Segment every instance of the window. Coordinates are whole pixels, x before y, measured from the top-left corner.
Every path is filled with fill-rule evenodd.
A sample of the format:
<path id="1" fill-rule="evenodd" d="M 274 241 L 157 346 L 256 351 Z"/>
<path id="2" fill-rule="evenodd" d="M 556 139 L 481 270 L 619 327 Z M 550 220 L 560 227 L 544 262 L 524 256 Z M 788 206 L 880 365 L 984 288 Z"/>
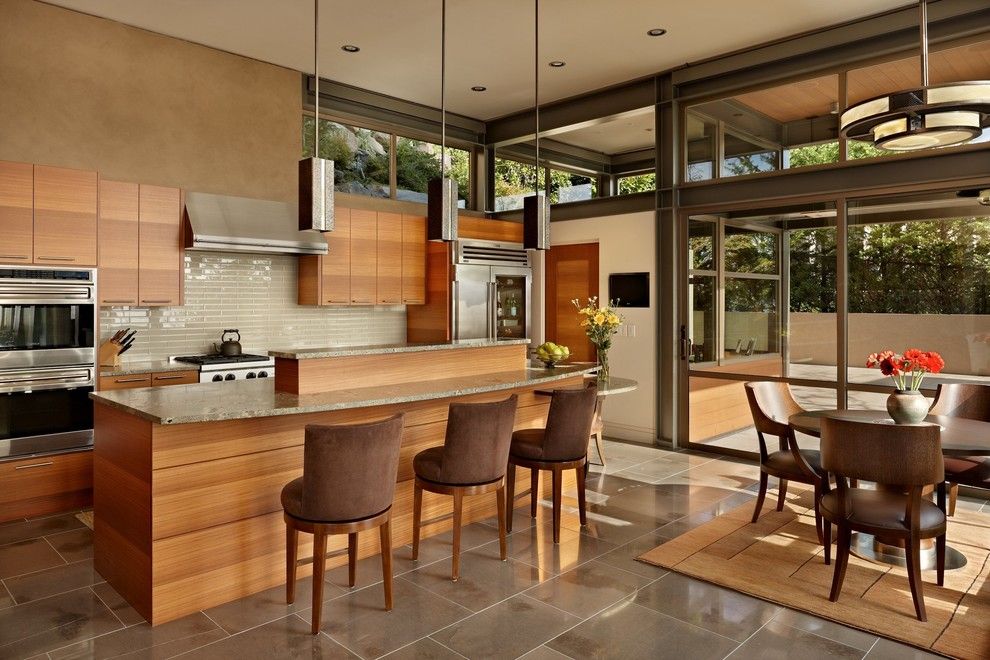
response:
<path id="1" fill-rule="evenodd" d="M 597 196 L 597 179 L 590 176 L 550 168 L 549 200 L 551 204 L 564 203 L 587 200 Z"/>
<path id="2" fill-rule="evenodd" d="M 728 177 L 771 171 L 778 169 L 778 151 L 773 147 L 758 143 L 755 139 L 732 133 L 726 130 L 724 141 L 724 157 L 721 170 L 721 176 Z"/>
<path id="3" fill-rule="evenodd" d="M 617 194 L 622 195 L 653 191 L 656 189 L 656 175 L 654 171 L 649 173 L 620 177 L 617 182 Z"/>
<path id="4" fill-rule="evenodd" d="M 686 124 L 685 131 L 687 143 L 686 151 L 687 163 L 685 181 L 698 181 L 709 180 L 713 177 L 716 148 L 716 138 L 717 126 L 715 121 L 689 111 L 686 116 Z"/>
<path id="5" fill-rule="evenodd" d="M 495 211 L 522 209 L 524 197 L 532 195 L 536 188 L 536 167 L 532 164 L 524 163 L 519 161 L 495 157 Z"/>
<path id="6" fill-rule="evenodd" d="M 361 128 L 347 126 L 321 118 L 319 157 L 334 160 L 335 178 L 335 191 L 386 198 L 390 196 L 389 177 L 389 157 L 390 135 Z M 303 157 L 313 156 L 313 116 L 303 116 Z"/>
<path id="7" fill-rule="evenodd" d="M 424 141 L 398 136 L 396 142 L 396 199 L 426 203 L 428 184 L 430 180 L 441 176 L 440 145 Z M 447 146 L 447 175 L 458 183 L 458 207 L 466 208 L 470 190 L 470 156 L 468 151 Z"/>

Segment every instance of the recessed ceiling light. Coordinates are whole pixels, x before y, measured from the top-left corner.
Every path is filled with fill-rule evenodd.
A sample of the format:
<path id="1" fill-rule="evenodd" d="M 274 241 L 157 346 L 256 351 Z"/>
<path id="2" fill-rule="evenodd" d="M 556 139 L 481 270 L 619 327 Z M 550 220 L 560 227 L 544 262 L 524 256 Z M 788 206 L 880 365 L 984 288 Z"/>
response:
<path id="1" fill-rule="evenodd" d="M 561 61 L 551 61 L 550 63 L 549 61 L 549 66 L 556 68 L 560 68 L 565 66 L 567 62 Z"/>
<path id="2" fill-rule="evenodd" d="M 483 92 L 487 90 L 487 87 L 479 85 L 471 86 L 471 90 L 475 92 Z"/>
<path id="3" fill-rule="evenodd" d="M 663 28 L 655 28 L 648 30 L 647 34 L 653 37 L 657 37 L 666 34 L 667 30 Z"/>
<path id="4" fill-rule="evenodd" d="M 356 53 L 360 51 L 360 49 L 358 46 L 350 44 L 346 44 L 341 46 L 341 50 L 350 53 Z"/>

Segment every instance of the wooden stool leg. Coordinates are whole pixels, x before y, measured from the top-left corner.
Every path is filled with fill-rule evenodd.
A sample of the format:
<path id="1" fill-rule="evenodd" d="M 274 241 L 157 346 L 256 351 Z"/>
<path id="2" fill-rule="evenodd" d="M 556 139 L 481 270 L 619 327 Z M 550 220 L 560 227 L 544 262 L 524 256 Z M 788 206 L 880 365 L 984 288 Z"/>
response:
<path id="1" fill-rule="evenodd" d="M 379 527 L 380 535 L 380 547 L 382 562 L 382 567 L 385 602 L 385 611 L 391 611 L 393 607 L 392 586 L 393 586 L 392 565 L 391 524 L 390 517 Z"/>
<path id="2" fill-rule="evenodd" d="M 323 593 L 323 588 L 325 577 L 326 555 L 327 540 L 325 531 L 317 526 L 314 535 L 313 558 L 314 564 L 312 580 L 312 615 L 311 632 L 315 635 L 319 633 L 321 624 Z"/>
<path id="3" fill-rule="evenodd" d="M 348 534 L 348 573 L 349 587 L 354 587 L 356 583 L 356 570 L 358 534 L 355 532 Z"/>
<path id="4" fill-rule="evenodd" d="M 916 536 L 908 540 L 905 546 L 905 551 L 906 567 L 917 618 L 923 622 L 927 621 L 926 610 L 924 601 L 923 588 L 920 565 L 920 537 Z"/>
<path id="5" fill-rule="evenodd" d="M 786 497 L 788 482 L 786 479 L 779 479 L 778 499 L 776 509 L 778 511 L 782 511 L 784 507 L 786 501 Z"/>
<path id="6" fill-rule="evenodd" d="M 576 469 L 577 478 L 576 481 L 580 523 L 582 525 L 587 525 L 585 490 L 585 470 L 583 466 Z M 585 466 L 588 465 L 586 461 Z"/>
<path id="7" fill-rule="evenodd" d="M 816 532 L 819 543 L 823 543 L 823 531 L 822 533 L 823 519 L 820 510 L 820 500 L 821 488 L 817 483 L 814 488 L 814 513 L 816 525 Z"/>
<path id="8" fill-rule="evenodd" d="M 606 465 L 606 463 L 603 451 L 602 436 L 602 432 L 594 433 L 595 437 L 596 447 L 603 469 Z"/>
<path id="9" fill-rule="evenodd" d="M 761 469 L 759 489 L 754 511 L 751 523 L 756 523 L 761 512 L 765 499 L 768 483 L 768 474 Z"/>
<path id="10" fill-rule="evenodd" d="M 555 465 L 552 470 L 552 488 L 553 526 L 553 540 L 555 544 L 559 543 L 560 537 L 561 508 L 562 492 L 562 470 Z"/>
<path id="11" fill-rule="evenodd" d="M 506 530 L 510 533 L 512 529 L 515 494 L 515 480 L 516 466 L 510 462 L 507 467 L 506 477 L 505 498 L 505 506 L 507 513 L 507 517 L 505 522 Z"/>
<path id="12" fill-rule="evenodd" d="M 501 486 L 496 491 L 499 541 L 500 551 L 500 557 L 502 561 L 506 561 L 507 557 L 506 534 L 506 504 L 505 487 Z"/>
<path id="13" fill-rule="evenodd" d="M 536 518 L 537 512 L 539 493 L 539 470 L 535 468 L 531 468 L 531 518 Z"/>
<path id="14" fill-rule="evenodd" d="M 945 559 L 946 553 L 946 535 L 944 533 L 936 538 L 936 558 L 937 580 L 938 586 L 944 586 Z"/>
<path id="15" fill-rule="evenodd" d="M 851 530 L 847 526 L 839 524 L 838 528 L 837 551 L 829 600 L 833 602 L 837 601 L 843 584 L 850 551 L 851 535 Z"/>
<path id="16" fill-rule="evenodd" d="M 951 517 L 955 515 L 959 489 L 959 483 L 948 482 L 948 489 L 949 496 L 948 500 L 947 515 Z"/>
<path id="17" fill-rule="evenodd" d="M 461 533 L 462 514 L 463 492 L 459 489 L 454 492 L 453 513 L 453 546 L 452 569 L 452 581 L 457 581 L 459 577 L 460 549 Z"/>
<path id="18" fill-rule="evenodd" d="M 423 490 L 417 482 L 414 486 L 414 508 L 413 531 L 412 554 L 412 560 L 418 560 L 418 556 L 420 539 L 420 531 L 422 512 L 422 504 Z"/>
<path id="19" fill-rule="evenodd" d="M 823 518 L 822 523 L 822 528 L 824 552 L 824 563 L 827 565 L 831 564 L 831 558 L 832 536 L 831 531 L 832 527 L 830 522 L 826 519 Z"/>
<path id="20" fill-rule="evenodd" d="M 286 522 L 286 567 L 287 571 L 286 590 L 286 602 L 290 604 L 294 603 L 295 597 L 295 590 L 297 577 L 298 553 L 298 531 L 292 523 Z"/>

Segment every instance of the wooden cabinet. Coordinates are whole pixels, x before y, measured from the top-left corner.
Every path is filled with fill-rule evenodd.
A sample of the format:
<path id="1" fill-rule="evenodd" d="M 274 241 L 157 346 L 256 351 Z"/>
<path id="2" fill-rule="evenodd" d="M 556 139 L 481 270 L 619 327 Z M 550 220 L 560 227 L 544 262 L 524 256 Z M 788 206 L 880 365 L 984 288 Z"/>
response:
<path id="1" fill-rule="evenodd" d="M 99 380 L 99 390 L 103 391 L 121 389 L 128 389 L 197 383 L 199 383 L 199 370 L 181 370 L 175 371 L 144 373 L 138 373 L 114 376 L 101 376 Z"/>
<path id="2" fill-rule="evenodd" d="M 139 298 L 141 306 L 172 306 L 181 304 L 183 270 L 182 265 L 183 252 L 180 191 L 176 189 L 142 184 L 140 188 L 139 219 Z"/>
<path id="3" fill-rule="evenodd" d="M 0 248 L 0 263 L 19 264 L 31 264 L 33 260 L 33 228 L 34 218 L 33 181 L 34 173 L 32 164 L 0 161 L 0 234 L 3 238 Z"/>
<path id="4" fill-rule="evenodd" d="M 0 481 L 4 486 L 0 490 L 0 522 L 21 518 L 37 516 L 86 507 L 92 505 L 93 457 L 92 450 L 0 462 Z"/>
<path id="5" fill-rule="evenodd" d="M 98 180 L 96 172 L 36 165 L 34 169 L 34 262 L 40 264 L 59 264 L 79 266 L 97 266 L 97 220 Z"/>
<path id="6" fill-rule="evenodd" d="M 401 244 L 401 277 L 402 283 L 401 302 L 406 305 L 426 303 L 426 260 L 427 246 L 426 229 L 427 219 L 423 216 L 415 216 L 403 214 L 402 219 Z"/>
<path id="7" fill-rule="evenodd" d="M 402 304 L 403 275 L 402 264 L 402 223 L 403 217 L 399 214 L 378 212 L 377 218 L 377 304 Z"/>
<path id="8" fill-rule="evenodd" d="M 351 303 L 360 305 L 364 304 L 373 305 L 377 299 L 377 215 L 376 211 L 357 210 L 351 209 L 350 243 L 350 275 Z"/>
<path id="9" fill-rule="evenodd" d="M 104 305 L 138 305 L 139 295 L 139 184 L 102 180 L 100 184 L 99 209 L 99 304 Z"/>
<path id="10" fill-rule="evenodd" d="M 182 371 L 158 372 L 151 374 L 151 383 L 153 387 L 186 384 L 198 383 L 200 374 L 198 370 L 184 370 Z"/>
<path id="11" fill-rule="evenodd" d="M 333 304 L 348 305 L 351 301 L 351 255 L 350 251 L 351 213 L 350 209 L 336 208 L 335 213 L 335 224 L 334 231 L 325 234 L 328 245 L 328 254 L 321 258 L 322 264 L 320 275 L 322 282 L 322 292 L 321 304 Z"/>

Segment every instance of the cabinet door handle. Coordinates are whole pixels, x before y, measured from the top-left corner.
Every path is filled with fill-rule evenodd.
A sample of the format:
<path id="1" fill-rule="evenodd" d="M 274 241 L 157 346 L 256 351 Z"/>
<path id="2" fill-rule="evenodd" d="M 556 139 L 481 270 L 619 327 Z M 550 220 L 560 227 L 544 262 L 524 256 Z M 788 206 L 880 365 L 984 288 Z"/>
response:
<path id="1" fill-rule="evenodd" d="M 25 255 L 0 255 L 0 259 L 20 259 L 27 260 L 29 257 Z"/>
<path id="2" fill-rule="evenodd" d="M 104 300 L 101 302 L 108 304 L 133 304 L 137 301 L 133 300 Z"/>
<path id="3" fill-rule="evenodd" d="M 367 299 L 352 299 L 351 303 L 367 304 L 371 304 L 372 302 L 371 300 Z"/>
<path id="4" fill-rule="evenodd" d="M 142 382 L 148 379 L 145 377 L 137 377 L 135 378 L 118 378 L 113 381 L 116 383 L 121 383 Z"/>
<path id="5" fill-rule="evenodd" d="M 181 379 L 187 377 L 184 375 L 169 375 L 165 376 L 155 376 L 154 379 L 157 380 L 170 380 Z"/>
<path id="6" fill-rule="evenodd" d="M 41 260 L 56 261 L 60 261 L 71 262 L 77 259 L 74 257 L 65 257 L 43 256 L 36 257 Z"/>
<path id="7" fill-rule="evenodd" d="M 142 299 L 142 303 L 154 304 L 173 303 L 172 299 Z"/>
<path id="8" fill-rule="evenodd" d="M 32 464 L 15 466 L 15 470 L 43 467 L 53 465 L 53 461 L 46 461 L 48 462 L 36 463 Z"/>

